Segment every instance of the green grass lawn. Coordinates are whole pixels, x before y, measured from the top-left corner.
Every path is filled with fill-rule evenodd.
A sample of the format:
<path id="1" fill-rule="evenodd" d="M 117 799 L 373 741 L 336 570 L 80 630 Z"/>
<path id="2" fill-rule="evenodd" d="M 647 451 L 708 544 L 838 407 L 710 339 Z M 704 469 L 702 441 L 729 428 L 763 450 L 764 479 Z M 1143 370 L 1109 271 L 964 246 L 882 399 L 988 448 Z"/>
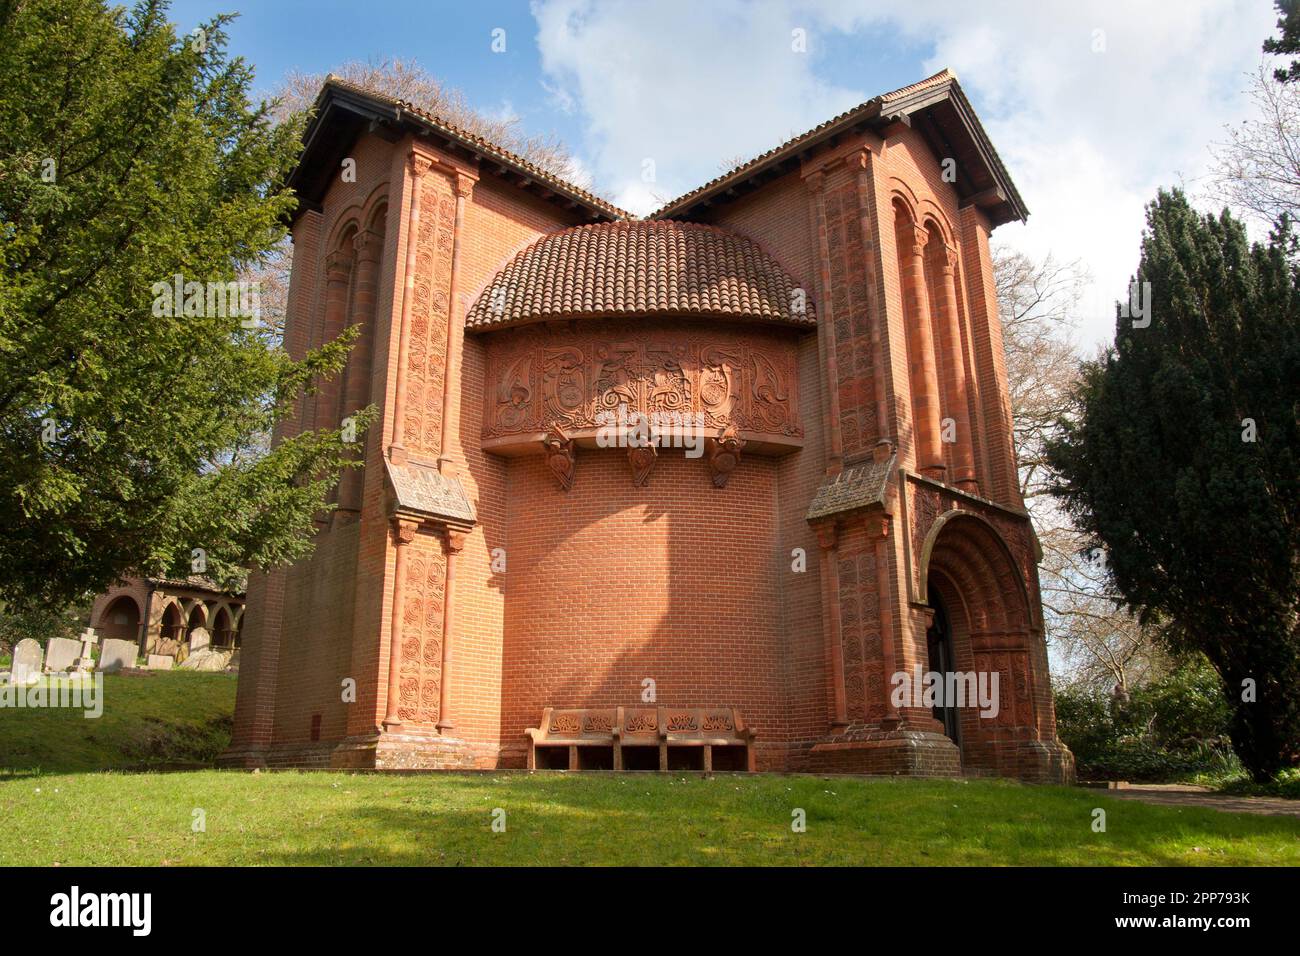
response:
<path id="1" fill-rule="evenodd" d="M 11 838 L 0 841 L 0 864 L 70 865 L 249 864 L 680 864 L 889 865 L 994 864 L 1300 864 L 1300 819 L 1161 807 L 1109 799 L 1100 791 L 1026 786 L 1006 781 L 876 780 L 790 776 L 614 774 L 563 775 L 527 773 L 391 775 L 336 773 L 120 772 L 123 768 L 209 761 L 227 744 L 236 683 L 232 675 L 183 672 L 107 676 L 103 717 L 88 720 L 75 710 L 0 710 L 0 819 Z M 1093 808 L 1107 810 L 1106 833 L 1092 832 Z M 792 833 L 792 810 L 806 812 L 806 833 Z M 493 832 L 493 810 L 505 810 L 505 833 Z M 195 810 L 202 810 L 206 831 L 195 832 Z"/>
<path id="2" fill-rule="evenodd" d="M 229 742 L 236 687 L 236 675 L 175 671 L 104 675 L 102 716 L 88 720 L 81 710 L 62 708 L 0 708 L 0 776 L 11 773 L 92 771 L 180 763 L 210 763 Z"/>
<path id="3" fill-rule="evenodd" d="M 1161 807 L 1109 799 L 1099 791 L 1027 786 L 1002 781 L 874 780 L 783 776 L 615 774 L 564 775 L 527 773 L 391 775 L 332 773 L 259 773 L 204 771 L 191 773 L 81 774 L 17 777 L 0 782 L 0 820 L 22 839 L 0 841 L 0 864 L 125 865 L 233 864 L 478 865 L 548 864 L 1013 865 L 1147 865 L 1300 864 L 1300 819 Z M 806 810 L 807 832 L 791 832 L 792 810 Z M 1092 832 L 1092 810 L 1106 809 L 1107 832 Z M 493 832 L 493 810 L 505 810 L 505 833 Z M 195 809 L 203 810 L 206 832 L 194 832 Z"/>

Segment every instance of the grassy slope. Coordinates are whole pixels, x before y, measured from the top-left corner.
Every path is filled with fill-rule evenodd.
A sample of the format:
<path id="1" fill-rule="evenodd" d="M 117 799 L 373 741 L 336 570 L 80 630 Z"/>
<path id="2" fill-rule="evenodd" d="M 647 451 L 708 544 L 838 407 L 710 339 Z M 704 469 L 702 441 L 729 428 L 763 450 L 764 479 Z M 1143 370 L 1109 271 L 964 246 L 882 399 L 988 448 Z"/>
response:
<path id="1" fill-rule="evenodd" d="M 71 772 L 133 767 L 144 764 L 174 762 L 209 762 L 228 743 L 236 686 L 235 675 L 161 671 L 142 674 L 106 675 L 104 679 L 104 705 L 101 717 L 87 720 L 81 710 L 0 708 L 0 772 Z"/>
<path id="2" fill-rule="evenodd" d="M 668 864 L 916 865 L 977 864 L 1159 865 L 1164 864 L 1300 864 L 1300 819 L 1165 808 L 1108 799 L 1097 791 L 1024 786 L 1009 782 L 832 779 L 808 777 L 499 774 L 390 776 L 335 773 L 248 773 L 208 771 L 176 774 L 90 774 L 17 778 L 0 782 L 0 819 L 23 839 L 0 841 L 0 864 Z M 807 812 L 807 833 L 791 833 L 791 809 Z M 492 810 L 506 809 L 507 832 L 492 832 Z M 1095 806 L 1107 810 L 1107 832 L 1091 829 Z M 206 833 L 191 830 L 196 807 L 206 813 Z"/>
<path id="3" fill-rule="evenodd" d="M 236 680 L 226 674 L 163 673 L 106 677 L 104 716 L 87 721 L 78 710 L 0 710 L 0 769 L 0 820 L 22 839 L 0 841 L 0 864 L 649 864 L 653 863 L 850 864 L 1151 864 L 1300 863 L 1300 819 L 1251 817 L 1110 800 L 1096 791 L 1028 787 L 1004 781 L 918 781 L 796 777 L 520 774 L 391 776 L 336 773 L 253 774 L 210 771 L 170 774 L 85 772 L 157 762 L 208 760 L 227 742 Z M 807 810 L 807 833 L 791 833 L 791 809 Z M 1107 833 L 1092 833 L 1092 809 L 1107 809 Z M 491 812 L 506 809 L 507 832 L 493 833 Z M 191 830 L 196 807 L 206 811 L 206 833 Z"/>

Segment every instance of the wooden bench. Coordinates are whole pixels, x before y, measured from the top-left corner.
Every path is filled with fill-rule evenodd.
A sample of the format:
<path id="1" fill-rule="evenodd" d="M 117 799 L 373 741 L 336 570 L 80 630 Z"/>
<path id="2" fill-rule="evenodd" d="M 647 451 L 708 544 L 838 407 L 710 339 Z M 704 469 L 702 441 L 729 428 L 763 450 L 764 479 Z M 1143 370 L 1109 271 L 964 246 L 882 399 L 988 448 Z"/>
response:
<path id="1" fill-rule="evenodd" d="M 547 707 L 543 712 L 539 727 L 525 730 L 529 738 L 528 769 L 684 770 L 754 770 L 753 731 L 746 727 L 736 707 L 693 708 L 635 707 L 564 709 Z"/>

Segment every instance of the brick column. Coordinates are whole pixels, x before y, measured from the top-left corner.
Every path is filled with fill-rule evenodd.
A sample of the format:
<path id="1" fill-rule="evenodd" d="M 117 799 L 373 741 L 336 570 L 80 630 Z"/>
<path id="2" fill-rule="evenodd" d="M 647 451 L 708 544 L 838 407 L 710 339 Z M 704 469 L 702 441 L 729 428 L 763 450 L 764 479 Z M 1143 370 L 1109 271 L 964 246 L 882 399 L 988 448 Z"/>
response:
<path id="1" fill-rule="evenodd" d="M 394 462 L 403 463 L 406 459 L 402 433 L 405 416 L 407 371 L 411 312 L 413 306 L 417 259 L 423 178 L 433 163 L 430 159 L 412 150 L 408 158 L 408 187 L 411 195 L 406 228 L 406 249 L 403 292 L 399 329 L 394 400 L 392 408 L 392 429 L 388 455 Z"/>
<path id="2" fill-rule="evenodd" d="M 876 229 L 873 222 L 876 218 L 873 212 L 873 156 L 869 149 L 864 149 L 855 157 L 860 236 L 865 260 L 866 294 L 871 332 L 871 341 L 877 441 L 888 440 L 896 445 L 896 437 L 891 427 L 885 352 L 885 342 L 888 336 L 887 319 L 878 298 L 879 280 L 877 264 Z"/>
<path id="3" fill-rule="evenodd" d="M 916 436 L 916 456 L 919 470 L 928 477 L 942 480 L 946 472 L 941 439 L 940 396 L 924 267 L 925 247 L 929 237 L 928 230 L 909 223 L 899 230 L 900 244 L 906 243 L 908 248 L 899 250 L 900 265 L 908 306 L 906 320 L 909 360 L 909 381 L 912 398 Z"/>
<path id="4" fill-rule="evenodd" d="M 394 517 L 393 522 L 395 552 L 394 580 L 390 626 L 390 650 L 388 668 L 388 682 L 386 712 L 383 722 L 384 728 L 389 731 L 402 729 L 399 711 L 400 697 L 400 676 L 402 660 L 402 639 L 407 546 L 413 541 L 419 522 Z"/>
<path id="5" fill-rule="evenodd" d="M 446 573 L 444 595 L 442 646 L 442 658 L 440 674 L 440 692 L 438 729 L 440 733 L 446 734 L 455 727 L 451 704 L 450 688 L 454 658 L 454 606 L 455 571 L 459 556 L 464 548 L 466 533 L 447 528 L 445 539 L 446 555 Z"/>
<path id="6" fill-rule="evenodd" d="M 349 283 L 353 265 L 353 254 L 351 250 L 340 249 L 326 256 L 326 283 L 322 342 L 327 343 L 337 338 L 342 332 L 347 315 Z M 337 415 L 341 394 L 340 384 L 337 377 L 322 384 L 316 395 L 315 402 L 317 411 L 314 417 L 314 424 L 319 427 L 337 428 L 339 424 Z"/>
<path id="7" fill-rule="evenodd" d="M 881 723 L 882 729 L 891 730 L 897 727 L 901 721 L 893 700 L 893 685 L 891 681 L 897 671 L 893 621 L 893 602 L 897 593 L 892 586 L 889 563 L 890 543 L 889 536 L 890 518 L 873 516 L 866 520 L 867 539 L 874 542 L 874 554 L 876 570 L 876 587 L 881 648 L 882 688 L 884 699 L 883 703 L 885 715 Z"/>
<path id="8" fill-rule="evenodd" d="M 945 381 L 947 409 L 955 424 L 956 438 L 953 450 L 954 480 L 956 485 L 967 491 L 977 491 L 973 449 L 973 439 L 967 394 L 967 379 L 962 344 L 955 279 L 958 252 L 956 248 L 944 245 L 938 252 L 937 259 L 940 271 L 939 317 L 945 340 L 943 344 L 948 374 Z"/>
<path id="9" fill-rule="evenodd" d="M 817 243 L 819 295 L 817 322 L 818 345 L 823 370 L 822 385 L 825 397 L 823 419 L 828 448 L 827 475 L 834 476 L 841 473 L 843 466 L 841 423 L 840 388 L 837 347 L 834 324 L 831 284 L 829 240 L 823 200 L 825 175 L 816 171 L 803 181 L 812 196 L 810 200 L 813 210 L 814 239 Z"/>
<path id="10" fill-rule="evenodd" d="M 458 172 L 455 177 L 456 201 L 451 259 L 447 343 L 444 371 L 444 388 L 440 442 L 439 471 L 444 474 L 454 474 L 450 449 L 459 426 L 460 361 L 463 347 L 465 311 L 459 301 L 459 279 L 464 212 L 466 202 L 472 193 L 474 179 Z"/>
<path id="11" fill-rule="evenodd" d="M 355 274 L 353 290 L 353 307 L 350 324 L 361 328 L 345 366 L 339 416 L 340 423 L 370 403 L 371 357 L 374 335 L 374 312 L 377 294 L 377 276 L 383 238 L 377 233 L 368 230 L 359 234 L 354 240 L 355 260 Z M 346 469 L 341 477 L 337 516 L 341 512 L 360 513 L 364 475 L 362 469 Z"/>
<path id="12" fill-rule="evenodd" d="M 834 730 L 842 729 L 848 725 L 840 610 L 840 589 L 838 569 L 838 531 L 833 521 L 816 526 L 822 562 L 823 605 L 826 609 L 827 625 L 827 655 L 829 659 L 832 697 L 831 720 Z"/>

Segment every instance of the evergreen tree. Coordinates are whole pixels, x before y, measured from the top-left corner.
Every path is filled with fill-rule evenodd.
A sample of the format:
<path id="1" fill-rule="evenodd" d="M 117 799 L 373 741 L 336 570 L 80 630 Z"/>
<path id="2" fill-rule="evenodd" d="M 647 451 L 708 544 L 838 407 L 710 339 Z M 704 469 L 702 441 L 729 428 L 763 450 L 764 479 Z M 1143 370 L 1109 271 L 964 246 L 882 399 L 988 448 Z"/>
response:
<path id="1" fill-rule="evenodd" d="M 301 119 L 275 125 L 268 105 L 250 101 L 251 71 L 240 58 L 227 58 L 224 16 L 181 38 L 166 19 L 167 3 L 145 0 L 128 11 L 93 0 L 0 0 L 0 528 L 0 599 L 15 606 L 63 603 L 130 573 L 204 574 L 222 583 L 240 578 L 246 567 L 267 567 L 294 559 L 309 551 L 313 522 L 350 450 L 339 430 L 305 433 L 263 455 L 256 443 L 317 375 L 337 372 L 346 356 L 346 341 L 334 342 L 301 362 L 291 361 L 254 316 L 256 291 L 224 287 L 279 240 L 294 199 L 283 183 L 299 149 Z"/>
<path id="2" fill-rule="evenodd" d="M 1275 0 L 1275 6 L 1280 15 L 1277 23 L 1279 37 L 1265 39 L 1263 46 L 1263 52 L 1279 55 L 1294 55 L 1300 53 L 1300 0 Z M 1275 69 L 1274 76 L 1280 83 L 1292 82 L 1300 78 L 1300 61 L 1293 60 L 1287 68 Z"/>
<path id="3" fill-rule="evenodd" d="M 1079 524 L 1107 549 L 1108 568 L 1123 599 L 1148 621 L 1160 622 L 1173 650 L 1201 650 L 1215 667 L 1233 711 L 1232 740 L 1239 757 L 1258 780 L 1300 760 L 1300 560 L 1297 556 L 1297 520 L 1300 509 L 1300 276 L 1288 256 L 1293 244 L 1285 219 L 1265 244 L 1249 245 L 1243 226 L 1226 211 L 1218 217 L 1195 213 L 1181 192 L 1161 192 L 1148 209 L 1139 267 L 1129 306 L 1118 309 L 1115 346 L 1097 362 L 1086 364 L 1071 413 L 1048 456 L 1059 477 L 1055 490 Z M 1150 298 L 1144 306 L 1143 283 L 1149 283 Z"/>

